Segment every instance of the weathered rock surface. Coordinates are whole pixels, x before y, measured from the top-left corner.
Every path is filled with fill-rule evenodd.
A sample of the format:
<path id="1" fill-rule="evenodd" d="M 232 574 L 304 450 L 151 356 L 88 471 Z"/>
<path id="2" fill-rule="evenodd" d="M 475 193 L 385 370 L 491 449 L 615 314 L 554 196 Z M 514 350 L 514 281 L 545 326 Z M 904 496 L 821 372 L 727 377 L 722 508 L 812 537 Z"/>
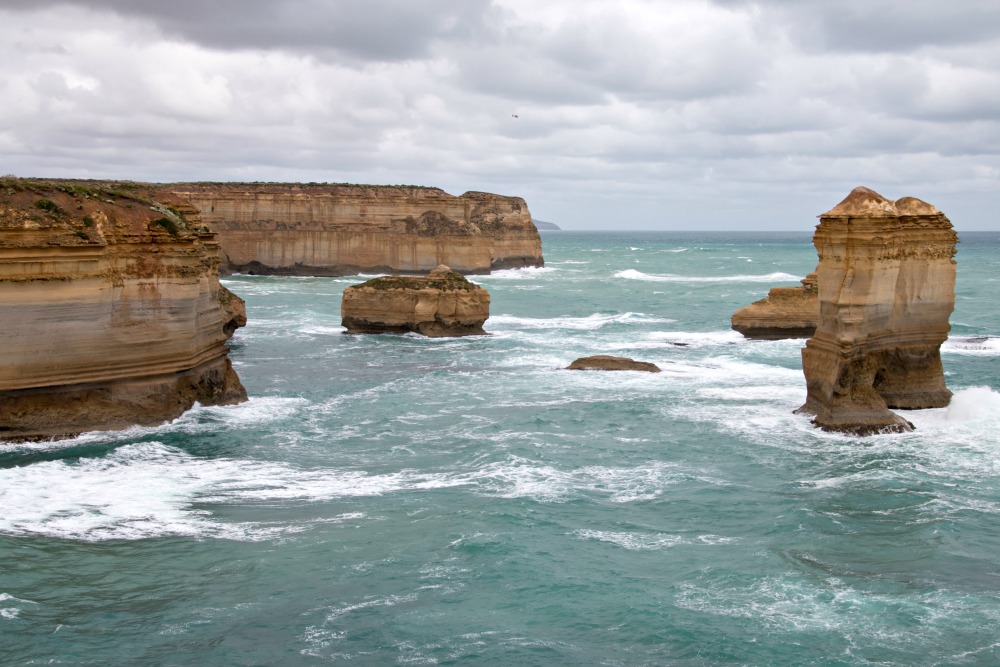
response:
<path id="1" fill-rule="evenodd" d="M 345 289 L 342 300 L 342 324 L 349 334 L 414 332 L 431 337 L 486 335 L 483 325 L 489 316 L 490 295 L 487 291 L 446 266 L 440 265 L 424 277 L 408 276 L 388 276 L 374 279 Z"/>
<path id="2" fill-rule="evenodd" d="M 814 423 L 825 429 L 860 434 L 912 430 L 911 424 L 888 408 L 916 409 L 947 406 L 951 395 L 945 384 L 939 350 L 950 330 L 949 317 L 954 307 L 956 235 L 948 218 L 932 205 L 910 197 L 893 202 L 862 186 L 821 218 L 813 239 L 820 257 L 817 269 L 819 300 L 819 320 L 816 332 L 801 353 L 808 394 L 801 411 L 815 416 Z"/>
<path id="3" fill-rule="evenodd" d="M 630 358 L 602 355 L 596 355 L 576 359 L 565 369 L 572 370 L 593 370 L 616 371 L 628 371 L 661 372 L 661 368 L 650 362 L 637 361 Z"/>
<path id="4" fill-rule="evenodd" d="M 443 263 L 463 273 L 488 273 L 492 270 L 544 265 L 541 240 L 524 199 L 471 191 L 456 197 L 436 188 L 395 186 L 262 184 L 172 184 L 162 186 L 167 193 L 184 200 L 200 212 L 200 219 L 217 233 L 227 271 L 281 275 L 352 275 L 358 273 L 424 273 Z"/>
<path id="5" fill-rule="evenodd" d="M 749 339 L 772 340 L 799 338 L 808 338 L 815 334 L 819 311 L 817 279 L 815 271 L 802 280 L 802 285 L 797 287 L 773 287 L 766 297 L 736 311 L 731 318 L 731 327 Z"/>
<path id="6" fill-rule="evenodd" d="M 218 246 L 211 232 L 177 212 L 186 208 L 179 200 L 151 200 L 143 189 L 130 183 L 93 187 L 65 181 L 48 182 L 4 179 L 0 181 L 0 320 L 5 338 L 0 363 L 0 441 L 34 439 L 141 424 L 150 425 L 177 417 L 194 403 L 229 404 L 246 400 L 246 393 L 228 359 L 227 340 L 246 320 L 243 301 L 218 284 Z"/>

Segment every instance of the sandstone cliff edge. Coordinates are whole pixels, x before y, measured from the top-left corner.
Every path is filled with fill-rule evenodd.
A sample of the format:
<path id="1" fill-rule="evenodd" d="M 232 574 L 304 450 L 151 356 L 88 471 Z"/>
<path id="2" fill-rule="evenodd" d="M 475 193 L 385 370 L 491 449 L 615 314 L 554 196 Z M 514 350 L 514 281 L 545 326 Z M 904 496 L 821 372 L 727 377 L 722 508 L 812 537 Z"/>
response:
<path id="1" fill-rule="evenodd" d="M 246 322 L 243 301 L 218 284 L 218 245 L 213 234 L 198 222 L 196 211 L 177 198 L 150 199 L 149 192 L 134 184 L 84 185 L 78 182 L 0 179 L 0 319 L 4 324 L 4 352 L 0 357 L 0 441 L 35 439 L 142 424 L 151 425 L 176 417 L 197 401 L 206 404 L 230 404 L 246 400 L 246 393 L 228 359 L 227 339 Z"/>
<path id="2" fill-rule="evenodd" d="M 201 221 L 217 233 L 223 253 L 224 271 L 280 275 L 351 275 L 359 273 L 426 273 L 442 263 L 464 274 L 487 273 L 500 269 L 543 266 L 541 239 L 522 198 L 475 192 L 454 196 L 436 188 L 409 186 L 377 186 L 334 184 L 162 184 L 162 191 L 183 200 L 199 211 Z"/>

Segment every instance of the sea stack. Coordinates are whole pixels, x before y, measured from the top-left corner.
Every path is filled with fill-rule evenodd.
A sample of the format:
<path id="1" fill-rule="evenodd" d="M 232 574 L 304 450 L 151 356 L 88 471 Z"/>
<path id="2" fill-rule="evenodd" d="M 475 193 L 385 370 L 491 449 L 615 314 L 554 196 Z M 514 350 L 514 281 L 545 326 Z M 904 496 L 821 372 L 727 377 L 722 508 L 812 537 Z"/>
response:
<path id="1" fill-rule="evenodd" d="M 457 197 L 433 187 L 335 184 L 249 184 L 197 183 L 193 184 L 165 184 L 157 187 L 171 196 L 183 200 L 200 213 L 200 220 L 216 232 L 223 253 L 223 271 L 277 275 L 306 275 L 327 276 L 378 273 L 424 274 L 442 263 L 464 274 L 489 274 L 492 270 L 543 266 L 541 238 L 523 198 L 471 191 Z"/>
<path id="2" fill-rule="evenodd" d="M 0 180 L 0 319 L 3 323 L 4 343 L 0 363 L 0 441 L 41 439 L 93 430 L 117 429 L 136 424 L 151 425 L 177 417 L 197 401 L 208 406 L 246 401 L 246 393 L 228 359 L 227 339 L 246 322 L 244 302 L 218 283 L 218 247 L 213 234 L 184 212 L 186 206 L 176 199 L 152 200 L 139 189 L 122 183 L 115 187 L 91 187 L 70 182 L 9 179 Z"/>
<path id="3" fill-rule="evenodd" d="M 795 287 L 773 287 L 766 297 L 736 311 L 731 318 L 731 327 L 748 339 L 775 340 L 812 337 L 815 333 L 819 314 L 817 276 L 814 271 L 801 281 L 802 285 Z"/>
<path id="4" fill-rule="evenodd" d="M 912 430 L 911 424 L 888 408 L 913 409 L 947 406 L 952 393 L 946 388 L 939 350 L 950 330 L 949 317 L 954 308 L 956 269 L 955 256 L 957 237 L 948 218 L 934 206 L 910 196 L 893 202 L 866 187 L 859 187 L 832 210 L 822 215 L 813 239 L 820 258 L 817 270 L 819 317 L 816 332 L 802 351 L 803 368 L 807 383 L 807 400 L 799 411 L 814 415 L 814 423 L 824 429 L 861 435 Z"/>
<path id="5" fill-rule="evenodd" d="M 345 289 L 342 300 L 342 324 L 349 334 L 414 332 L 430 337 L 452 337 L 474 335 L 486 335 L 483 325 L 489 316 L 490 295 L 487 290 L 469 281 L 459 273 L 442 264 L 423 277 L 394 275 L 377 278 Z"/>

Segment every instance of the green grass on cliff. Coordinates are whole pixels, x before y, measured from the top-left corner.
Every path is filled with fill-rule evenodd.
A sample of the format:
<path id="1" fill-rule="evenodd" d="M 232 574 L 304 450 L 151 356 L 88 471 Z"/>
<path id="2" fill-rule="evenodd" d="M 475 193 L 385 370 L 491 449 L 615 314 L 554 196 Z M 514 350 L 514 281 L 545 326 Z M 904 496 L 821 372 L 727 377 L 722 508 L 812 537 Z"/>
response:
<path id="1" fill-rule="evenodd" d="M 378 290 L 415 290 L 432 288 L 444 291 L 466 290 L 471 291 L 477 289 L 479 286 L 469 281 L 458 272 L 453 271 L 445 277 L 397 276 L 399 275 L 385 276 L 371 279 L 353 287 L 364 288 L 370 288 Z"/>

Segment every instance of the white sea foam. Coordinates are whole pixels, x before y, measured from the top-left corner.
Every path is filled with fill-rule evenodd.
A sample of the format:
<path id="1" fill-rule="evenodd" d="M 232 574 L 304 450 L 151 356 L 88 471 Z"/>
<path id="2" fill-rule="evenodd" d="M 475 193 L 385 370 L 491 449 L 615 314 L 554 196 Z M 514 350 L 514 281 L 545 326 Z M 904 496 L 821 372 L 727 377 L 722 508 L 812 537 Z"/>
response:
<path id="1" fill-rule="evenodd" d="M 516 269 L 507 269 L 495 271 L 488 274 L 476 276 L 472 279 L 476 282 L 487 282 L 493 280 L 530 280 L 556 272 L 561 270 L 553 266 L 546 266 L 544 267 L 528 267 Z"/>
<path id="2" fill-rule="evenodd" d="M 747 340 L 739 333 L 730 329 L 721 331 L 692 332 L 680 331 L 664 331 L 652 332 L 645 334 L 646 339 L 659 340 L 672 343 L 681 343 L 692 346 L 729 345 L 746 344 Z"/>
<path id="3" fill-rule="evenodd" d="M 299 329 L 300 333 L 310 336 L 318 336 L 339 335 L 345 332 L 346 330 L 343 326 L 337 325 L 328 326 L 320 325 L 308 325 Z"/>
<path id="4" fill-rule="evenodd" d="M 581 538 L 611 543 L 630 551 L 648 551 L 661 550 L 683 545 L 715 545 L 732 543 L 736 539 L 712 535 L 702 535 L 695 537 L 658 533 L 649 534 L 645 533 L 589 530 L 575 530 L 573 534 Z"/>
<path id="5" fill-rule="evenodd" d="M 368 596 L 361 601 L 353 604 L 348 604 L 331 610 L 328 614 L 327 621 L 334 621 L 340 617 L 353 612 L 376 607 L 390 607 L 395 606 L 401 603 L 414 601 L 418 598 L 416 594 L 409 594 L 405 595 L 393 595 L 382 597 Z"/>
<path id="6" fill-rule="evenodd" d="M 594 330 L 609 324 L 624 323 L 669 323 L 675 321 L 668 318 L 660 318 L 640 313 L 627 312 L 619 314 L 604 314 L 596 313 L 588 316 L 578 317 L 533 318 L 504 315 L 492 316 L 488 322 L 494 326 L 507 326 L 524 328 Z"/>
<path id="7" fill-rule="evenodd" d="M 19 604 L 20 606 L 0 606 L 0 619 L 11 620 L 18 618 L 21 611 L 21 607 L 26 604 L 36 604 L 35 602 L 28 600 L 21 599 L 7 593 L 0 593 L 0 604 Z"/>
<path id="8" fill-rule="evenodd" d="M 216 521 L 209 511 L 192 509 L 193 503 L 219 503 L 272 502 L 290 500 L 317 501 L 340 497 L 375 496 L 404 489 L 425 489 L 464 484 L 441 475 L 423 475 L 406 471 L 385 475 L 369 475 L 363 472 L 334 469 L 302 470 L 287 464 L 223 458 L 201 458 L 155 441 L 119 447 L 105 457 L 82 459 L 76 462 L 48 461 L 0 470 L 0 504 L 6 508 L 0 519 L 0 533 L 44 535 L 78 540 L 137 539 L 167 535 L 255 540 L 301 530 L 302 526 L 285 526 L 280 529 L 261 524 L 227 524 Z M 350 515 L 340 516 L 346 522 Z"/>
<path id="9" fill-rule="evenodd" d="M 668 487 L 683 481 L 697 480 L 701 483 L 720 484 L 724 482 L 703 471 L 689 471 L 677 465 L 651 461 L 645 465 L 628 468 L 618 468 L 598 466 L 567 470 L 540 464 L 513 456 L 510 460 L 489 464 L 478 470 L 459 477 L 471 485 L 475 492 L 505 498 L 528 498 L 542 502 L 562 502 L 579 495 L 602 495 L 612 502 L 625 503 L 654 499 L 662 494 Z"/>
<path id="10" fill-rule="evenodd" d="M 956 391 L 950 401 L 945 417 L 950 422 L 963 422 L 989 420 L 994 421 L 1000 419 L 1000 394 L 988 387 L 974 387 Z"/>
<path id="11" fill-rule="evenodd" d="M 152 435 L 168 432 L 196 433 L 216 431 L 222 425 L 228 428 L 238 428 L 260 426 L 293 416 L 304 407 L 310 405 L 307 399 L 291 397 L 251 397 L 248 401 L 232 406 L 203 406 L 198 403 L 175 420 L 159 425 L 146 427 L 136 426 L 121 430 L 87 432 L 75 437 L 44 442 L 12 443 L 8 450 L 42 451 L 63 449 L 87 444 L 125 442 Z"/>
<path id="12" fill-rule="evenodd" d="M 615 277 L 624 279 L 655 282 L 706 283 L 735 283 L 758 282 L 768 283 L 783 282 L 799 282 L 801 278 L 787 273 L 778 272 L 762 275 L 699 276 L 686 276 L 667 274 L 649 274 L 633 269 L 629 269 L 614 273 Z"/>
<path id="13" fill-rule="evenodd" d="M 983 336 L 965 337 L 952 336 L 948 338 L 941 347 L 941 352 L 945 354 L 950 354 L 980 356 L 995 356 L 1000 354 L 1000 337 Z"/>

